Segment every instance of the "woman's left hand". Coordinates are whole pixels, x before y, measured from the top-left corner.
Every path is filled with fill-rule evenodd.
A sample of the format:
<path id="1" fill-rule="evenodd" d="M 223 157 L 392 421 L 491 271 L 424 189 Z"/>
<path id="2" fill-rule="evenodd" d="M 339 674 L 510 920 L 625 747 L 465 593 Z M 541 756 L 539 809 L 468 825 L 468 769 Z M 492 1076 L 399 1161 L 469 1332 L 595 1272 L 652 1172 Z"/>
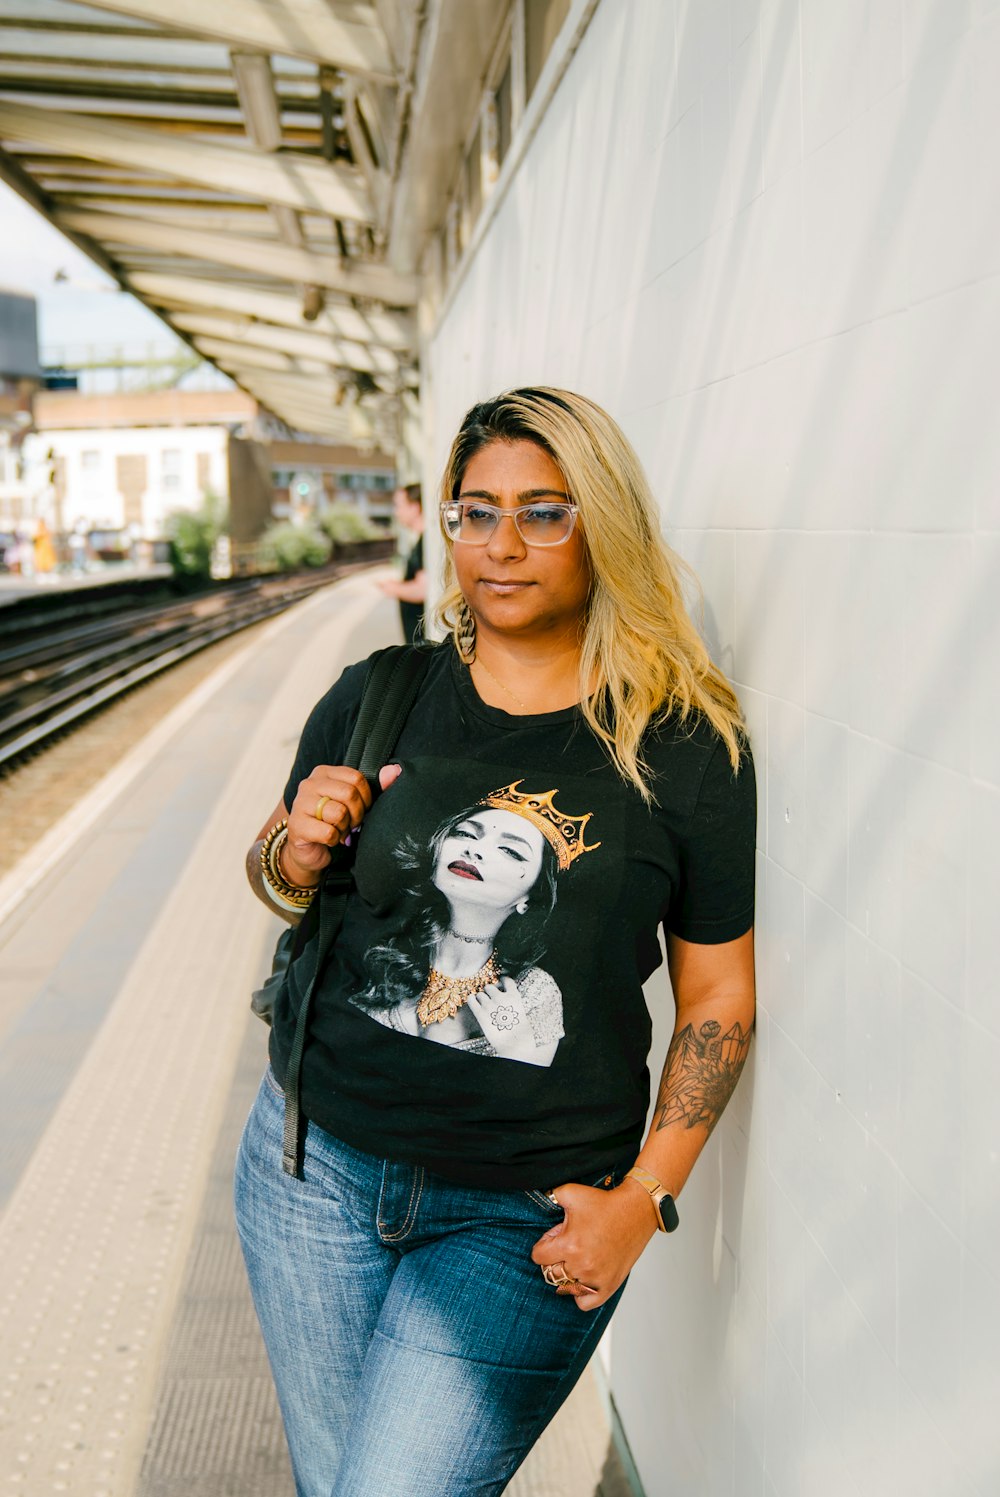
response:
<path id="1" fill-rule="evenodd" d="M 498 982 L 488 985 L 481 991 L 468 999 L 468 1007 L 475 1017 L 483 1033 L 500 1057 L 524 1061 L 534 1064 L 548 1065 L 554 1053 L 555 1045 L 539 1046 L 536 1042 L 533 1027 L 523 999 L 515 981 L 508 976 L 502 976 Z"/>
<path id="2" fill-rule="evenodd" d="M 655 1218 L 647 1197 L 628 1182 L 612 1190 L 595 1189 L 575 1183 L 559 1186 L 551 1193 L 565 1212 L 564 1219 L 538 1239 L 532 1251 L 532 1259 L 540 1268 L 560 1266 L 567 1277 L 578 1282 L 556 1288 L 553 1292 L 574 1297 L 580 1310 L 590 1311 L 604 1304 L 624 1281 L 656 1230 Z"/>

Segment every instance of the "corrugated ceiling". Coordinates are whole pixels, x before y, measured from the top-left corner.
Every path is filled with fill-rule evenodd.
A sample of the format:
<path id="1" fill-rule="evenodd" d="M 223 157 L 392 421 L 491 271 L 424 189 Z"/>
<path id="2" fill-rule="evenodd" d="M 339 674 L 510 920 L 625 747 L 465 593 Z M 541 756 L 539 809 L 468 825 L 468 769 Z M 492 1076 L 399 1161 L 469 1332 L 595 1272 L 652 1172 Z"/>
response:
<path id="1" fill-rule="evenodd" d="M 0 0 L 0 174 L 177 331 L 290 427 L 343 440 L 395 445 L 400 403 L 416 390 L 413 267 L 392 268 L 386 243 L 427 0 L 141 0 Z"/>

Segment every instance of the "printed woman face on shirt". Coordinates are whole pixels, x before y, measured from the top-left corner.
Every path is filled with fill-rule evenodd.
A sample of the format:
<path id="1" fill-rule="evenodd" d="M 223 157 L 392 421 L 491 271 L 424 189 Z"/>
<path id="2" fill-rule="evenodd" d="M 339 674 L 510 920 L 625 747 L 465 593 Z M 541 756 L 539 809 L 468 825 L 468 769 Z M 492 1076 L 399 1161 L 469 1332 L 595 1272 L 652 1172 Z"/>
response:
<path id="1" fill-rule="evenodd" d="M 522 791 L 523 780 L 514 780 L 444 819 L 429 838 L 403 837 L 397 854 L 404 879 L 398 929 L 367 950 L 367 986 L 350 1000 L 373 1019 L 394 1031 L 474 1054 L 549 1067 L 564 1035 L 562 991 L 547 958 L 548 936 L 557 901 L 557 880 L 580 856 L 601 847 L 601 841 L 585 842 L 586 829 L 593 813 L 574 814 L 554 806 L 558 790 Z"/>
<path id="2" fill-rule="evenodd" d="M 527 898 L 541 870 L 545 840 L 541 832 L 525 818 L 509 811 L 484 807 L 471 813 L 442 839 L 432 878 L 435 886 L 453 906 L 460 903 L 509 913 Z"/>

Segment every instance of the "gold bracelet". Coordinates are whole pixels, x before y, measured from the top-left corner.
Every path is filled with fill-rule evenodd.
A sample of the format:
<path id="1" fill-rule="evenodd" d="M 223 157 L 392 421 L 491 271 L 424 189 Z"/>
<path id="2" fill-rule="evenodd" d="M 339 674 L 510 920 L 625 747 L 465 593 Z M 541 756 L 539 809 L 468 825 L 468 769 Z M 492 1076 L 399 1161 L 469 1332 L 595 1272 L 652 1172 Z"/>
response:
<path id="1" fill-rule="evenodd" d="M 306 893 L 315 894 L 319 885 L 305 886 L 294 883 L 284 873 L 281 862 L 281 852 L 287 841 L 287 828 L 278 834 L 272 844 L 269 859 L 272 872 L 277 882 L 297 894 Z"/>
<path id="2" fill-rule="evenodd" d="M 269 886 L 282 900 L 297 909 L 307 909 L 316 895 L 316 886 L 306 887 L 290 883 L 281 871 L 278 859 L 280 849 L 287 837 L 288 821 L 283 819 L 274 825 L 262 841 L 260 853 L 260 863 L 263 876 Z"/>
<path id="3" fill-rule="evenodd" d="M 267 897 L 276 908 L 288 913 L 304 914 L 304 910 L 301 906 L 283 897 L 265 879 L 264 884 L 264 891 Z"/>

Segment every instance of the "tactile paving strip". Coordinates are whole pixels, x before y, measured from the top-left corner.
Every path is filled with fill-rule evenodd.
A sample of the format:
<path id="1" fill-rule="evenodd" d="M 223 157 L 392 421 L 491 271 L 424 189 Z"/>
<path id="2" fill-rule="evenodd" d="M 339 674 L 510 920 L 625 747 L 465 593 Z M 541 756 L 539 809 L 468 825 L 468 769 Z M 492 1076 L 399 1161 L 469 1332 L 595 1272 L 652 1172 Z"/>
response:
<path id="1" fill-rule="evenodd" d="M 506 1490 L 505 1497 L 635 1497 L 611 1440 L 607 1415 L 592 1371 L 588 1369 Z"/>
<path id="2" fill-rule="evenodd" d="M 289 748 L 321 682 L 328 681 L 350 627 L 373 608 L 371 596 L 359 592 L 312 608 L 303 641 L 289 642 L 287 676 L 268 702 L 253 704 L 258 725 L 167 900 L 152 911 L 148 934 L 8 1203 L 0 1228 L 0 1343 L 5 1348 L 0 1385 L 0 1476 L 5 1490 L 40 1497 L 51 1492 L 83 1497 L 134 1497 L 159 1369 L 246 1023 L 248 995 L 277 925 L 247 894 L 242 871 L 248 829 L 273 802 L 287 768 Z"/>
<path id="3" fill-rule="evenodd" d="M 269 923 L 262 908 L 220 933 L 196 887 L 182 884 L 169 901 L 13 1197 L 0 1229 L 0 1256 L 6 1271 L 0 1335 L 11 1353 L 5 1376 L 10 1414 L 0 1444 L 10 1483 L 32 1493 L 71 1491 L 101 1497 L 130 1494 L 147 1415 L 156 1353 L 170 1319 L 179 1265 L 183 1263 L 190 1234 L 190 1203 L 201 1199 L 206 1164 L 245 1020 L 245 1000 Z M 215 847 L 204 845 L 201 866 L 218 890 L 226 885 L 223 858 L 239 870 L 239 850 L 219 832 Z M 178 931 L 185 931 L 185 949 L 179 950 Z"/>
<path id="4" fill-rule="evenodd" d="M 136 1497 L 292 1497 L 293 1487 L 278 1406 L 242 1263 L 232 1210 L 232 1167 L 240 1131 L 257 1087 L 266 1057 L 266 1032 L 258 1020 L 250 1019 L 232 1092 L 216 1147 L 206 1196 L 172 1332 Z"/>
<path id="5" fill-rule="evenodd" d="M 143 1497 L 196 1497 L 220 1497 L 220 1493 L 238 1493 L 243 1497 L 282 1497 L 293 1492 L 289 1473 L 286 1485 L 275 1483 L 275 1467 L 288 1464 L 280 1422 L 274 1420 L 274 1391 L 267 1375 L 256 1378 L 242 1376 L 226 1379 L 173 1379 L 159 1417 L 156 1442 L 150 1449 L 140 1491 Z"/>

